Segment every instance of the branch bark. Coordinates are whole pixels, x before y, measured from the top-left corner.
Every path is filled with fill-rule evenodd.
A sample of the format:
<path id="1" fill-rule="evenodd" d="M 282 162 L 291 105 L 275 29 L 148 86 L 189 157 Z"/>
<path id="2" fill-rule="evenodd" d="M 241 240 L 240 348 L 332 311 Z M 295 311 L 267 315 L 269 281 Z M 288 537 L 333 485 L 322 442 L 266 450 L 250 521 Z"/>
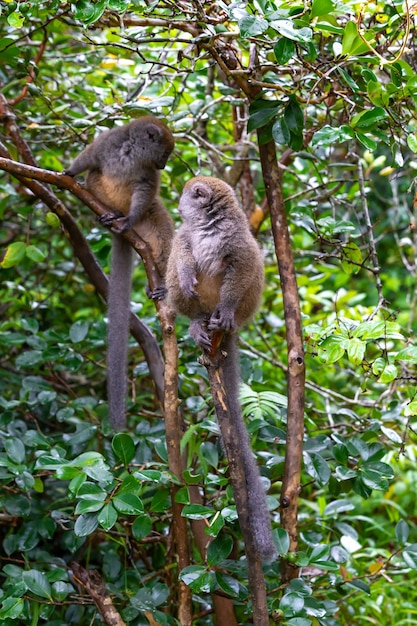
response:
<path id="1" fill-rule="evenodd" d="M 272 228 L 283 296 L 288 358 L 288 372 L 287 377 L 288 397 L 286 450 L 281 499 L 281 525 L 288 532 L 290 540 L 290 552 L 296 552 L 298 548 L 298 498 L 300 487 L 304 425 L 304 404 L 305 370 L 301 316 L 295 270 L 282 190 L 281 175 L 276 154 L 275 144 L 272 140 L 265 144 L 258 142 L 262 169 L 271 217 Z M 287 582 L 298 575 L 298 568 L 289 562 L 282 560 L 282 582 Z"/>
<path id="2" fill-rule="evenodd" d="M 178 409 L 179 402 L 178 397 L 178 350 L 175 332 L 174 313 L 165 302 L 161 302 L 159 312 L 162 331 L 165 355 L 165 388 L 164 413 L 169 467 L 180 483 L 182 480 L 183 464 L 180 447 L 182 432 L 180 416 Z M 187 520 L 182 515 L 182 505 L 176 501 L 176 494 L 181 486 L 173 483 L 171 487 L 171 492 L 173 519 L 173 533 L 179 572 L 190 564 L 188 530 Z M 178 586 L 178 620 L 182 626 L 192 626 L 192 600 L 191 589 L 180 580 Z"/>
<path id="3" fill-rule="evenodd" d="M 109 594 L 97 570 L 88 571 L 76 562 L 72 562 L 71 567 L 74 581 L 87 592 L 94 602 L 104 622 L 108 626 L 126 626 L 120 614 L 115 607 Z"/>

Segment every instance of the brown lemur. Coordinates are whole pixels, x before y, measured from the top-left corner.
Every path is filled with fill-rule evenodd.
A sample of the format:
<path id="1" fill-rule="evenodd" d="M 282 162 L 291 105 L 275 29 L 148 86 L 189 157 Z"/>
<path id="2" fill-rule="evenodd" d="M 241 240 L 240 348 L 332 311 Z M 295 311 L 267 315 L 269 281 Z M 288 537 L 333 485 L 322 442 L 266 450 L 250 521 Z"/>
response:
<path id="1" fill-rule="evenodd" d="M 231 420 L 240 438 L 246 482 L 249 520 L 254 542 L 261 558 L 270 562 L 276 557 L 276 551 L 271 532 L 270 517 L 258 469 L 252 454 L 239 400 L 239 357 L 236 330 L 251 318 L 259 306 L 264 284 L 264 274 L 263 259 L 258 245 L 250 231 L 248 220 L 238 204 L 235 193 L 229 185 L 217 178 L 198 176 L 186 183 L 179 204 L 179 212 L 183 221 L 174 238 L 167 268 L 166 283 L 168 293 L 167 302 L 178 312 L 191 318 L 190 335 L 205 352 L 212 352 L 212 334 L 224 330 L 222 345 L 227 355 L 223 363 L 224 383 Z"/>
<path id="2" fill-rule="evenodd" d="M 168 258 L 174 233 L 173 221 L 159 198 L 160 171 L 164 168 L 174 147 L 174 136 L 165 124 L 153 116 L 145 116 L 102 133 L 76 157 L 66 174 L 74 176 L 87 170 L 86 188 L 113 210 L 99 221 L 113 230 L 112 249 L 108 296 L 107 384 L 110 420 L 111 425 L 118 430 L 124 428 L 126 423 L 127 363 L 133 258 L 131 244 L 118 234 L 132 227 L 149 246 L 161 278 L 165 277 Z M 156 300 L 165 296 L 166 288 L 162 285 L 149 295 Z"/>

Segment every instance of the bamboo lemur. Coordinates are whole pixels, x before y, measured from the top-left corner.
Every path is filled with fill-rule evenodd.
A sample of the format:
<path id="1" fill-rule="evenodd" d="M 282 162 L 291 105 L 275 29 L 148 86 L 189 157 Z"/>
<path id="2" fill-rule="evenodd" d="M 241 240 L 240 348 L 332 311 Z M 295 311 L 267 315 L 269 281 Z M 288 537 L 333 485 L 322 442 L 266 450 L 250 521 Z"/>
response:
<path id="1" fill-rule="evenodd" d="M 124 125 L 102 133 L 76 157 L 66 174 L 74 176 L 88 169 L 85 187 L 114 211 L 99 220 L 106 226 L 111 226 L 114 233 L 120 233 L 132 227 L 149 245 L 159 273 L 164 278 L 174 230 L 172 220 L 159 197 L 160 170 L 164 168 L 174 147 L 174 139 L 171 132 L 164 123 L 152 116 L 146 116 L 134 120 Z M 127 362 L 133 257 L 131 245 L 117 234 L 113 234 L 113 239 L 108 298 L 108 325 L 107 382 L 110 422 L 115 429 L 123 429 L 126 423 L 125 402 L 127 390 Z M 149 295 L 157 300 L 164 296 L 166 288 L 162 287 Z"/>
<path id="2" fill-rule="evenodd" d="M 166 279 L 168 303 L 178 312 L 191 318 L 190 334 L 203 350 L 211 352 L 212 331 L 226 331 L 222 344 L 227 354 L 223 366 L 225 387 L 231 420 L 235 427 L 242 446 L 241 451 L 244 461 L 250 522 L 255 544 L 262 559 L 269 561 L 274 559 L 276 552 L 271 532 L 269 513 L 258 470 L 251 451 L 239 401 L 239 361 L 236 330 L 251 318 L 259 306 L 264 284 L 263 260 L 257 243 L 250 231 L 246 216 L 239 206 L 235 194 L 230 186 L 217 178 L 198 176 L 185 185 L 179 204 L 179 213 L 184 221 L 174 238 L 168 263 Z"/>

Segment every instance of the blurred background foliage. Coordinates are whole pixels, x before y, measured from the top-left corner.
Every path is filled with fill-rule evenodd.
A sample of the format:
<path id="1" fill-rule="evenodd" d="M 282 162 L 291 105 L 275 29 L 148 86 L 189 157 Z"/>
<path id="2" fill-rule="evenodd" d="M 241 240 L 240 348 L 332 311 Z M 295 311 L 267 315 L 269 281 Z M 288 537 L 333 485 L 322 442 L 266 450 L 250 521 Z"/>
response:
<path id="1" fill-rule="evenodd" d="M 359 3 L 332 0 L 233 2 L 123 0 L 0 2 L 0 83 L 16 122 L 40 167 L 61 172 L 98 132 L 148 112 L 165 119 L 176 136 L 176 151 L 162 174 L 161 196 L 178 224 L 177 204 L 184 182 L 197 173 L 219 176 L 234 186 L 264 250 L 267 280 L 262 307 L 252 325 L 241 335 L 242 401 L 248 428 L 268 491 L 279 553 L 300 565 L 302 575 L 282 590 L 277 563 L 265 569 L 273 623 L 294 625 L 415 624 L 417 597 L 413 579 L 417 568 L 416 499 L 416 379 L 417 225 L 413 186 L 417 161 L 415 0 Z M 105 308 L 68 244 L 58 220 L 25 187 L 3 172 L 0 177 L 1 264 L 0 385 L 0 511 L 1 560 L 0 621 L 6 624 L 100 624 L 102 618 L 89 598 L 80 594 L 69 569 L 72 560 L 98 570 L 127 624 L 176 624 L 176 582 L 179 576 L 193 589 L 196 625 L 214 624 L 210 593 L 217 591 L 233 598 L 238 624 L 250 623 L 246 573 L 239 530 L 205 375 L 182 317 L 177 326 L 180 351 L 180 394 L 187 431 L 184 437 L 189 471 L 186 482 L 200 486 L 205 506 L 192 508 L 187 489 L 179 491 L 186 518 L 207 520 L 213 548 L 205 561 L 195 550 L 192 570 L 178 573 L 170 540 L 169 472 L 161 413 L 142 353 L 132 340 L 129 415 L 130 434 L 111 435 L 105 399 Z M 255 133 L 261 127 L 263 142 L 273 136 L 279 155 L 303 316 L 307 368 L 304 461 L 300 499 L 300 553 L 287 556 L 288 538 L 279 529 L 279 497 L 285 447 L 286 346 L 282 300 Z M 84 206 L 68 193 L 57 192 L 79 224 L 100 264 L 107 270 L 111 238 Z M 159 339 L 160 331 L 153 304 L 145 298 L 146 275 L 138 264 L 134 280 L 133 308 Z M 1 140 L 13 158 L 20 159 L 14 142 L 3 132 Z M 242 79 L 258 92 L 251 103 L 241 88 Z"/>

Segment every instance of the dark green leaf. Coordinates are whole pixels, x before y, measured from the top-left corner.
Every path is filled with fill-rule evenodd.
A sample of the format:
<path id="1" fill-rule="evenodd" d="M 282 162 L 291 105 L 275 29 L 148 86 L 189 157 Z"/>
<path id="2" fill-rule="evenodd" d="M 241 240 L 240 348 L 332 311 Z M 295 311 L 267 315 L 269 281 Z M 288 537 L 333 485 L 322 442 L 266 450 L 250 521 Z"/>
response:
<path id="1" fill-rule="evenodd" d="M 284 114 L 284 118 L 287 126 L 289 130 L 299 135 L 302 135 L 304 124 L 303 113 L 299 105 L 295 99 L 291 98 L 288 104 L 285 109 Z"/>
<path id="2" fill-rule="evenodd" d="M 184 507 L 182 511 L 182 516 L 192 519 L 198 520 L 201 519 L 205 519 L 212 516 L 216 512 L 211 508 L 203 505 L 191 504 Z"/>
<path id="3" fill-rule="evenodd" d="M 128 515 L 137 515 L 143 513 L 144 509 L 143 504 L 139 497 L 131 493 L 119 493 L 113 497 L 112 502 L 116 510 L 120 513 Z"/>
<path id="4" fill-rule="evenodd" d="M 134 537 L 138 540 L 140 540 L 149 535 L 152 530 L 152 522 L 151 518 L 147 515 L 139 515 L 133 523 L 132 528 L 132 532 Z"/>
<path id="5" fill-rule="evenodd" d="M 77 519 L 74 528 L 74 532 L 77 537 L 83 537 L 87 536 L 91 534 L 95 531 L 98 526 L 98 519 L 96 513 L 85 513 L 87 514 L 80 515 Z"/>
<path id="6" fill-rule="evenodd" d="M 248 122 L 248 132 L 255 130 L 264 126 L 275 117 L 276 117 L 280 103 L 276 101 L 256 100 L 250 105 L 250 116 Z"/>
<path id="7" fill-rule="evenodd" d="M 295 45 L 292 40 L 288 39 L 282 36 L 274 45 L 274 53 L 278 63 L 284 65 L 294 56 L 295 50 Z"/>
<path id="8" fill-rule="evenodd" d="M 31 569 L 23 572 L 22 577 L 23 581 L 30 592 L 37 596 L 48 599 L 50 601 L 52 600 L 51 587 L 49 582 L 46 576 L 43 572 L 37 570 Z"/>
<path id="9" fill-rule="evenodd" d="M 114 437 L 112 441 L 112 446 L 113 450 L 116 455 L 122 462 L 126 468 L 135 456 L 135 446 L 134 442 L 132 438 L 129 434 L 125 433 L 117 433 Z"/>
<path id="10" fill-rule="evenodd" d="M 3 600 L 2 605 L 0 609 L 0 620 L 14 620 L 18 618 L 22 613 L 24 609 L 24 602 L 22 598 L 18 597 L 8 597 Z"/>
<path id="11" fill-rule="evenodd" d="M 108 531 L 113 527 L 117 520 L 118 516 L 116 511 L 111 502 L 102 507 L 97 516 L 97 520 L 101 527 Z"/>
<path id="12" fill-rule="evenodd" d="M 209 568 L 219 564 L 228 557 L 233 547 L 233 540 L 231 536 L 230 536 L 223 533 L 219 535 L 210 543 L 207 554 L 207 561 Z"/>

